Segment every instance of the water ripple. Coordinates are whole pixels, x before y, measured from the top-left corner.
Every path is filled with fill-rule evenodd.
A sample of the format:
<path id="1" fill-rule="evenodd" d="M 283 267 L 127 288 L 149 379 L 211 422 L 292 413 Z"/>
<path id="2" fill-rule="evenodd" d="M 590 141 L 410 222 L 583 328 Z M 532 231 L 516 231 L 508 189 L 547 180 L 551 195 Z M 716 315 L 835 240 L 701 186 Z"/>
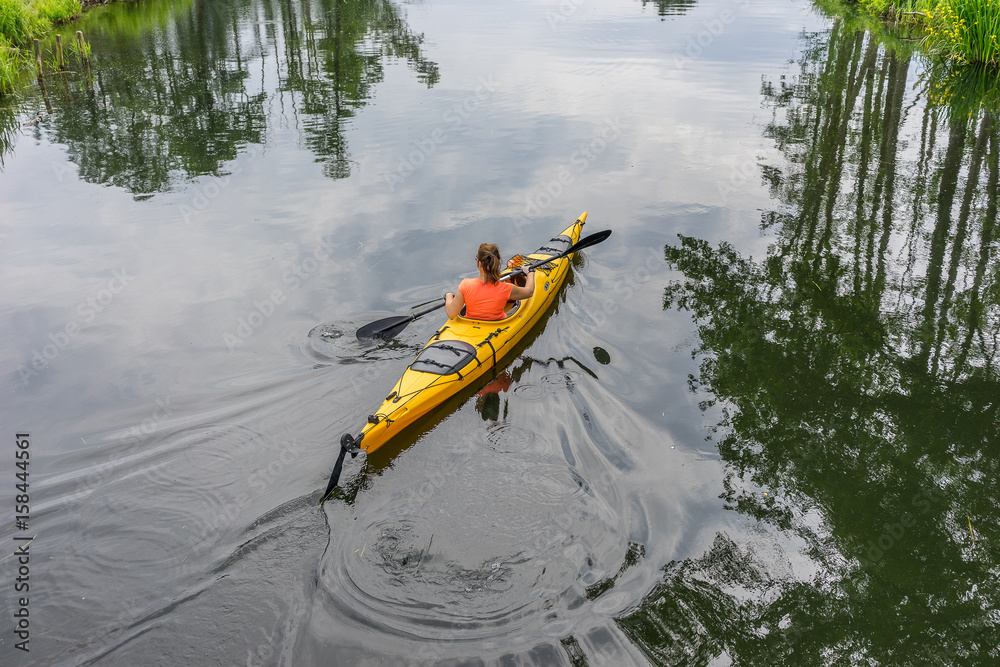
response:
<path id="1" fill-rule="evenodd" d="M 563 389 L 572 390 L 580 379 L 581 373 L 577 371 L 569 370 L 564 370 L 560 372 L 548 374 L 541 378 L 541 382 L 542 386 L 551 391 Z"/>
<path id="2" fill-rule="evenodd" d="M 458 476 L 448 479 L 437 488 L 394 493 L 378 507 L 368 507 L 332 545 L 321 574 L 321 587 L 340 611 L 332 613 L 338 618 L 347 613 L 366 625 L 375 625 L 398 636 L 420 637 L 426 640 L 521 637 L 526 628 L 542 629 L 542 636 L 564 637 L 564 617 L 581 613 L 587 598 L 580 581 L 595 581 L 605 574 L 595 564 L 612 560 L 625 536 L 620 533 L 627 521 L 564 466 L 539 459 L 492 455 L 470 460 Z"/>
<path id="3" fill-rule="evenodd" d="M 113 570 L 119 578 L 155 576 L 165 581 L 171 581 L 185 573 L 203 555 L 212 549 L 220 533 L 231 530 L 245 503 L 245 482 L 252 473 L 249 455 L 259 443 L 262 434 L 248 427 L 232 424 L 201 424 L 168 434 L 151 443 L 148 455 L 120 464 L 114 478 L 104 483 L 99 493 L 90 493 L 73 502 L 79 510 L 84 528 L 73 548 L 85 563 L 82 567 L 97 577 Z"/>
<path id="4" fill-rule="evenodd" d="M 379 319 L 378 313 L 363 317 L 359 322 L 350 320 L 324 323 L 316 326 L 308 332 L 306 343 L 300 348 L 303 355 L 313 361 L 324 364 L 339 363 L 352 363 L 412 357 L 422 346 L 412 343 L 408 343 L 399 337 L 385 342 L 362 342 L 357 339 L 356 332 L 362 326 Z"/>
<path id="5" fill-rule="evenodd" d="M 546 393 L 543 387 L 533 384 L 521 384 L 513 389 L 513 393 L 518 399 L 529 401 L 538 401 L 545 398 Z"/>
<path id="6" fill-rule="evenodd" d="M 527 449 L 537 449 L 541 436 L 530 430 L 504 422 L 491 425 L 486 431 L 482 432 L 484 444 L 489 448 L 500 453 L 513 453 L 523 451 Z"/>

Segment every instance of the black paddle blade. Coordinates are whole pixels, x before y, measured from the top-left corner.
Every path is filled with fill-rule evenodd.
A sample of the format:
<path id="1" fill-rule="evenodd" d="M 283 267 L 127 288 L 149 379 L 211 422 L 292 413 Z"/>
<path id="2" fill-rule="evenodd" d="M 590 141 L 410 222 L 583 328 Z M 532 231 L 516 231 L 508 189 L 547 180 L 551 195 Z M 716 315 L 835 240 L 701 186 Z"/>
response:
<path id="1" fill-rule="evenodd" d="M 582 239 L 568 249 L 565 254 L 568 254 L 600 243 L 605 240 L 612 234 L 612 230 L 605 230 L 590 235 Z"/>
<path id="2" fill-rule="evenodd" d="M 538 268 L 567 256 L 577 251 L 600 243 L 607 239 L 611 234 L 613 230 L 605 230 L 585 237 L 561 253 L 550 258 L 531 263 L 529 268 Z"/>
<path id="3" fill-rule="evenodd" d="M 349 433 L 345 433 L 340 440 L 341 450 L 333 470 L 326 490 L 323 496 L 321 503 L 329 497 L 338 484 L 346 454 L 350 451 L 352 453 L 352 457 L 357 455 L 360 451 L 358 444 L 363 438 L 363 433 L 357 440 Z"/>
<path id="4" fill-rule="evenodd" d="M 395 316 L 376 321 L 368 324 L 360 328 L 356 334 L 358 340 L 365 341 L 374 339 L 379 340 L 387 340 L 394 337 L 404 329 L 414 318 L 411 314 L 403 316 Z"/>
<path id="5" fill-rule="evenodd" d="M 336 487 L 339 482 L 345 457 L 348 449 L 342 447 L 339 455 L 333 470 L 326 490 L 323 496 L 323 500 L 328 498 Z"/>

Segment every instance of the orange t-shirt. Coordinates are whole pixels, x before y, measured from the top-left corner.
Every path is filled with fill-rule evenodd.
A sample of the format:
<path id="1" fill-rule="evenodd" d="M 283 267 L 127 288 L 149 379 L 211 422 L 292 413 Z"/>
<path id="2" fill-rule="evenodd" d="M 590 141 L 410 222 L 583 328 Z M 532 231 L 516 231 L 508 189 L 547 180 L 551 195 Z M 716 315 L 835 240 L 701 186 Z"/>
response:
<path id="1" fill-rule="evenodd" d="M 496 320 L 503 319 L 505 315 L 504 308 L 514 286 L 511 282 L 485 283 L 476 278 L 462 280 L 459 286 L 459 290 L 463 295 L 466 306 L 466 317 L 471 319 L 488 320 Z"/>

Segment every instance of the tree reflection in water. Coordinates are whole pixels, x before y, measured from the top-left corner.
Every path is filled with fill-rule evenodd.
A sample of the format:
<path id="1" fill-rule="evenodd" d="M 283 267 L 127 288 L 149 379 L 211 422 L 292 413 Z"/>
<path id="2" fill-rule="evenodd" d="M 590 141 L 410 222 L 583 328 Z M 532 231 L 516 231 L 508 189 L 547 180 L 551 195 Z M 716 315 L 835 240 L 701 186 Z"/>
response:
<path id="1" fill-rule="evenodd" d="M 12 109 L 0 107 L 0 171 L 4 166 L 4 158 L 7 153 L 13 149 L 20 128 L 18 120 Z"/>
<path id="2" fill-rule="evenodd" d="M 955 114 L 922 98 L 905 99 L 912 60 L 838 21 L 830 33 L 811 38 L 796 81 L 763 85 L 762 95 L 775 114 L 766 129 L 788 162 L 763 169 L 780 209 L 763 214 L 763 225 L 778 237 L 763 261 L 688 236 L 665 248 L 667 262 L 685 277 L 667 287 L 663 306 L 691 311 L 699 333 L 700 373 L 691 383 L 722 411 L 716 437 L 727 470 L 723 497 L 728 507 L 782 532 L 782 544 L 799 543 L 799 549 L 738 542 L 722 533 L 704 557 L 669 563 L 662 580 L 635 611 L 619 620 L 621 627 L 657 664 L 706 664 L 725 654 L 736 664 L 993 664 L 1000 655 L 997 524 L 999 512 L 997 339 L 1000 334 L 1000 271 L 995 246 L 1000 145 L 994 113 Z"/>
<path id="3" fill-rule="evenodd" d="M 153 2 L 138 6 L 114 7 L 87 33 L 93 49 L 94 94 L 71 90 L 72 99 L 56 101 L 62 110 L 46 118 L 43 127 L 52 141 L 68 145 L 68 159 L 78 165 L 81 180 L 119 186 L 138 196 L 169 190 L 177 181 L 203 175 L 221 175 L 247 144 L 264 144 L 276 109 L 283 123 L 293 124 L 329 178 L 349 177 L 352 163 L 344 135 L 345 123 L 373 97 L 373 86 L 383 79 L 386 58 L 404 59 L 428 87 L 439 79 L 437 65 L 421 56 L 422 35 L 412 34 L 398 6 L 388 0 L 239 0 L 225 3 L 191 3 Z"/>
<path id="4" fill-rule="evenodd" d="M 642 6 L 645 7 L 648 3 L 656 6 L 657 13 L 660 17 L 677 16 L 683 15 L 689 11 L 697 4 L 697 0 L 642 0 Z"/>

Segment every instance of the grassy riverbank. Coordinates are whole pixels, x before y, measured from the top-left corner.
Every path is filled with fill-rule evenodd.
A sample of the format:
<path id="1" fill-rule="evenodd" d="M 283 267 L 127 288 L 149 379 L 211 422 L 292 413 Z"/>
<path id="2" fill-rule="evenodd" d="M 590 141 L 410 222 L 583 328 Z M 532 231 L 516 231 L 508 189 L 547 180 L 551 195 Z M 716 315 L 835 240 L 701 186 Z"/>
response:
<path id="1" fill-rule="evenodd" d="M 30 65 L 32 59 L 29 54 L 31 40 L 47 33 L 53 26 L 72 20 L 82 12 L 81 0 L 0 0 L 0 98 L 13 91 L 17 80 Z"/>
<path id="2" fill-rule="evenodd" d="M 892 24 L 915 27 L 922 33 L 927 49 L 959 64 L 994 67 L 1000 64 L 1000 0 L 858 0 L 855 6 Z"/>

